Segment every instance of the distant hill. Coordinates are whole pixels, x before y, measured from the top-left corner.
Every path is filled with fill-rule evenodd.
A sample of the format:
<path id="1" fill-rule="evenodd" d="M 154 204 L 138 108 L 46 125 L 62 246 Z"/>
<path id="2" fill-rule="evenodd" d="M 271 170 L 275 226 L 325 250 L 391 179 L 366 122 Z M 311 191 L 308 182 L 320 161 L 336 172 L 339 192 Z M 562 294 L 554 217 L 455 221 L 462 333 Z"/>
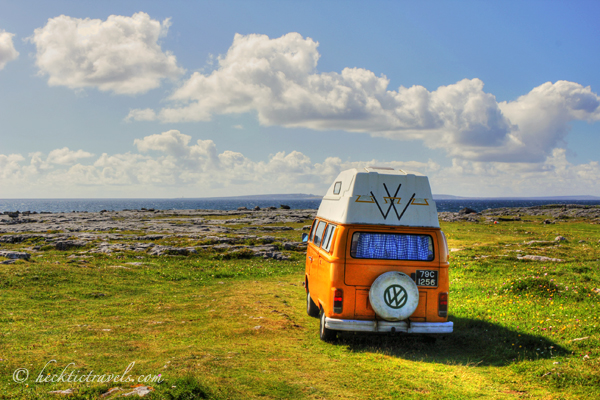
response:
<path id="1" fill-rule="evenodd" d="M 558 196 L 534 197 L 466 197 L 443 194 L 433 194 L 433 199 L 436 200 L 558 200 L 562 201 L 569 200 L 588 200 L 595 201 L 600 200 L 600 197 L 588 195 Z M 320 200 L 324 196 L 310 194 L 293 193 L 295 194 L 273 194 L 255 195 L 233 196 L 201 198 L 204 200 L 230 199 L 243 200 Z"/>
<path id="2" fill-rule="evenodd" d="M 304 194 L 297 193 L 293 194 L 275 194 L 255 195 L 235 196 L 217 197 L 201 198 L 204 200 L 232 199 L 239 200 L 311 200 L 316 199 L 320 200 L 323 196 L 316 195 L 310 194 Z"/>
<path id="3" fill-rule="evenodd" d="M 433 196 L 434 200 L 558 200 L 562 201 L 569 200 L 588 200 L 595 201 L 600 200 L 600 197 L 596 196 L 586 195 L 558 196 L 534 197 L 465 197 L 449 195 L 441 194 L 434 194 Z"/>
<path id="4" fill-rule="evenodd" d="M 531 197 L 466 197 L 443 194 L 433 194 L 433 199 L 436 200 L 517 200 L 559 200 L 563 201 L 568 200 L 600 200 L 599 196 L 583 195 L 561 196 Z M 204 200 L 230 199 L 243 200 L 320 200 L 324 196 L 311 194 L 293 193 L 295 194 L 273 194 L 253 195 L 216 197 L 202 198 Z"/>
<path id="5" fill-rule="evenodd" d="M 465 197 L 456 196 L 452 195 L 438 194 L 433 194 L 433 199 L 436 200 L 454 200 L 459 199 L 457 200 L 464 199 L 469 199 Z"/>

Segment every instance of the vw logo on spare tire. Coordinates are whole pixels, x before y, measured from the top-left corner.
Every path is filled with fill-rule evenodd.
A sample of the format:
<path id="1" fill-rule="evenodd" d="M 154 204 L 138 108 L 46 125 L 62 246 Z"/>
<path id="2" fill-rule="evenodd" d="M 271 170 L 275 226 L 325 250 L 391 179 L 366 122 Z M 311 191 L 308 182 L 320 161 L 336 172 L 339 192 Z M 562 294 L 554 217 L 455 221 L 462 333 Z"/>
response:
<path id="1" fill-rule="evenodd" d="M 376 314 L 382 318 L 389 321 L 397 321 L 406 319 L 413 314 L 418 305 L 419 297 L 418 288 L 412 279 L 407 275 L 400 272 L 394 271 L 382 274 L 374 281 L 369 292 L 369 299 L 372 307 Z"/>
<path id="2" fill-rule="evenodd" d="M 406 304 L 408 296 L 405 289 L 402 286 L 394 284 L 387 287 L 384 292 L 384 300 L 385 304 L 394 309 L 398 309 L 403 307 Z"/>

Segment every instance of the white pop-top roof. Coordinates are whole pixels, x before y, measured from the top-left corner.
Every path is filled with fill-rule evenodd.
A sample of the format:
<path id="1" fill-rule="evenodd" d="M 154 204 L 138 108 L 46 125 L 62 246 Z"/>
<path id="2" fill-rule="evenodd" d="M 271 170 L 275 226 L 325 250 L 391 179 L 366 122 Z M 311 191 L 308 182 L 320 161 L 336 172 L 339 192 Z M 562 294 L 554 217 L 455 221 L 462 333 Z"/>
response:
<path id="1" fill-rule="evenodd" d="M 420 173 L 381 167 L 367 167 L 363 169 L 350 169 L 341 172 L 326 193 L 318 210 L 317 216 L 340 223 L 351 224 L 374 224 L 398 226 L 433 227 L 438 228 L 439 224 L 436 205 L 433 200 L 428 178 Z"/>

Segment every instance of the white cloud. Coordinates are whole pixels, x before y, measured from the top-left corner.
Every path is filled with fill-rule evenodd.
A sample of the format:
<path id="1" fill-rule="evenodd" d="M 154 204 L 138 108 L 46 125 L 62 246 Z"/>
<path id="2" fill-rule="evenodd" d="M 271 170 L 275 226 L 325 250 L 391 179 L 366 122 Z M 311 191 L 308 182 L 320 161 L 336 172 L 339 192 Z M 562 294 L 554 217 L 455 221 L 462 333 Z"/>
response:
<path id="1" fill-rule="evenodd" d="M 160 134 L 156 134 L 145 137 L 142 139 L 134 139 L 134 145 L 142 152 L 146 152 L 152 150 L 160 151 L 173 156 L 180 157 L 185 156 L 190 152 L 190 148 L 187 145 L 192 137 L 182 134 L 176 130 L 169 130 L 171 131 L 164 132 Z"/>
<path id="2" fill-rule="evenodd" d="M 133 120 L 140 121 L 153 121 L 157 119 L 157 117 L 153 109 L 135 109 L 130 111 L 128 115 L 125 119 L 126 122 L 129 122 Z"/>
<path id="3" fill-rule="evenodd" d="M 14 34 L 7 32 L 4 30 L 0 29 L 0 70 L 2 70 L 8 62 L 15 60 L 19 56 L 19 52 L 14 48 L 13 40 Z"/>
<path id="4" fill-rule="evenodd" d="M 49 163 L 64 165 L 69 165 L 74 163 L 81 159 L 85 158 L 89 158 L 93 156 L 93 154 L 82 150 L 72 151 L 65 147 L 61 149 L 56 149 L 51 151 L 48 156 L 47 161 Z"/>
<path id="5" fill-rule="evenodd" d="M 48 75 L 48 84 L 52 86 L 66 86 L 72 89 L 95 87 L 102 91 L 111 91 L 118 94 L 132 94 L 143 93 L 159 86 L 162 79 L 178 77 L 184 70 L 177 66 L 176 57 L 169 52 L 162 52 L 158 39 L 167 33 L 170 23 L 169 18 L 162 22 L 151 19 L 147 13 L 139 12 L 130 17 L 114 15 L 109 16 L 107 20 L 74 18 L 63 15 L 49 19 L 47 24 L 42 28 L 37 28 L 30 39 L 37 47 L 36 62 L 42 75 Z"/>
<path id="6" fill-rule="evenodd" d="M 23 167 L 19 164 L 26 160 L 22 155 L 18 154 L 14 154 L 6 155 L 0 154 L 0 179 L 10 179 L 17 176 Z"/>
<path id="7" fill-rule="evenodd" d="M 467 196 L 532 196 L 589 194 L 600 195 L 600 166 L 597 161 L 579 165 L 568 163 L 564 149 L 556 149 L 541 163 L 508 163 L 468 161 L 455 158 L 451 167 L 444 168 L 434 161 L 385 162 L 380 160 L 346 161 L 332 156 L 317 164 L 306 155 L 297 151 L 276 153 L 264 161 L 254 161 L 240 153 L 227 150 L 220 152 L 212 140 L 198 140 L 193 143 L 191 137 L 175 130 L 136 139 L 134 143 L 139 152 L 109 154 L 105 153 L 95 158 L 84 150 L 72 151 L 67 148 L 53 150 L 46 156 L 40 152 L 31 153 L 26 157 L 18 154 L 0 155 L 0 183 L 5 197 L 175 197 L 179 196 L 198 197 L 245 194 L 286 193 L 323 193 L 341 170 L 374 165 L 421 172 L 429 175 L 434 193 L 443 193 Z M 81 161 L 90 158 L 88 164 Z"/>
<path id="8" fill-rule="evenodd" d="M 267 161 L 252 161 L 240 153 L 227 150 L 219 153 L 212 140 L 198 140 L 192 144 L 191 137 L 175 130 L 158 133 L 133 141 L 139 153 L 108 154 L 104 153 L 87 165 L 80 163 L 74 164 L 75 160 L 93 157 L 90 153 L 82 151 L 71 151 L 67 148 L 53 150 L 46 156 L 40 152 L 30 153 L 27 158 L 20 155 L 0 155 L 0 186 L 12 189 L 4 195 L 11 197 L 27 194 L 34 197 L 53 195 L 58 196 L 99 195 L 104 198 L 107 192 L 119 196 L 156 196 L 175 197 L 174 190 L 182 190 L 197 197 L 215 195 L 278 193 L 294 192 L 317 193 L 323 192 L 342 169 L 376 164 L 425 171 L 440 169 L 432 160 L 428 163 L 382 163 L 375 160 L 360 162 L 342 162 L 339 158 L 331 157 L 320 163 L 314 163 L 305 154 L 295 151 L 290 153 L 280 152 L 270 156 Z"/>
<path id="9" fill-rule="evenodd" d="M 0 154 L 0 187 L 3 187 L 3 195 L 10 196 L 10 190 L 18 190 L 22 187 L 29 185 L 39 185 L 43 186 L 47 184 L 63 186 L 69 182 L 61 182 L 60 179 L 68 179 L 68 177 L 64 176 L 65 168 L 81 159 L 93 157 L 93 154 L 86 152 L 82 150 L 72 151 L 65 147 L 64 148 L 52 150 L 45 158 L 42 152 L 34 152 L 28 154 L 28 159 L 19 154 L 4 155 Z M 57 182 L 46 181 L 47 176 L 62 176 Z M 39 192 L 38 197 L 43 197 L 43 191 Z M 5 182 L 7 186 L 3 186 Z"/>
<path id="10" fill-rule="evenodd" d="M 542 163 L 521 163 L 477 162 L 454 159 L 451 167 L 442 169 L 431 177 L 431 183 L 437 193 L 448 193 L 463 196 L 490 197 L 538 196 L 600 195 L 600 166 L 596 160 L 586 164 L 573 165 L 566 158 L 566 150 L 556 148 Z"/>
<path id="11" fill-rule="evenodd" d="M 442 148 L 454 157 L 476 161 L 541 162 L 559 145 L 568 131 L 570 120 L 585 120 L 593 122 L 600 120 L 600 98 L 588 88 L 572 82 L 545 83 L 515 101 L 498 103 L 493 95 L 483 91 L 483 82 L 478 79 L 466 79 L 430 92 L 422 86 L 402 87 L 395 91 L 388 89 L 389 79 L 362 68 L 345 68 L 340 72 L 318 73 L 316 69 L 319 56 L 318 43 L 297 33 L 290 33 L 272 40 L 265 35 L 235 35 L 233 43 L 226 54 L 218 57 L 218 67 L 208 75 L 196 71 L 169 99 L 173 104 L 156 113 L 146 110 L 132 110 L 127 119 L 159 119 L 164 122 L 205 121 L 217 114 L 256 112 L 261 124 L 327 130 L 344 130 L 403 140 L 419 139 L 431 148 Z"/>
<path id="12" fill-rule="evenodd" d="M 600 121 L 600 97 L 591 91 L 590 87 L 584 87 L 576 83 L 565 81 L 559 81 L 553 84 L 548 82 L 535 88 L 527 94 L 512 102 L 503 102 L 498 105 L 506 117 L 515 125 L 510 134 L 511 141 L 507 147 L 496 149 L 494 158 L 498 160 L 504 159 L 499 151 L 504 151 L 510 154 L 510 161 L 515 160 L 542 161 L 560 145 L 564 145 L 563 141 L 570 129 L 569 122 L 576 120 L 592 122 Z"/>

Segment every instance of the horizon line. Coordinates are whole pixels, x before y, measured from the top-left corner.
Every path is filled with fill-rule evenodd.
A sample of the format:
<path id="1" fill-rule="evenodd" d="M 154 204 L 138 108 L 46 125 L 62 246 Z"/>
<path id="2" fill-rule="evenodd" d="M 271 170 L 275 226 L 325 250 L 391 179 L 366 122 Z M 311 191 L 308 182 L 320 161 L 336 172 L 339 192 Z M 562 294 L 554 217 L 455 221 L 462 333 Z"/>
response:
<path id="1" fill-rule="evenodd" d="M 259 198 L 271 198 L 284 197 L 292 199 L 296 196 L 300 199 L 319 199 L 323 197 L 319 195 L 298 193 L 284 194 L 281 193 L 277 194 L 269 194 L 229 196 L 193 197 L 38 197 L 18 197 L 0 198 L 0 201 L 9 200 L 176 200 L 180 199 L 191 200 L 232 199 Z M 472 196 L 463 196 L 444 194 L 433 194 L 432 197 L 436 200 L 492 200 L 503 199 L 507 200 L 512 199 L 545 199 L 550 200 L 554 199 L 561 200 L 580 200 L 583 198 L 588 198 L 592 200 L 600 200 L 600 196 L 588 195 L 549 196 L 510 196 L 494 197 Z M 446 199 L 441 197 L 449 197 Z"/>

